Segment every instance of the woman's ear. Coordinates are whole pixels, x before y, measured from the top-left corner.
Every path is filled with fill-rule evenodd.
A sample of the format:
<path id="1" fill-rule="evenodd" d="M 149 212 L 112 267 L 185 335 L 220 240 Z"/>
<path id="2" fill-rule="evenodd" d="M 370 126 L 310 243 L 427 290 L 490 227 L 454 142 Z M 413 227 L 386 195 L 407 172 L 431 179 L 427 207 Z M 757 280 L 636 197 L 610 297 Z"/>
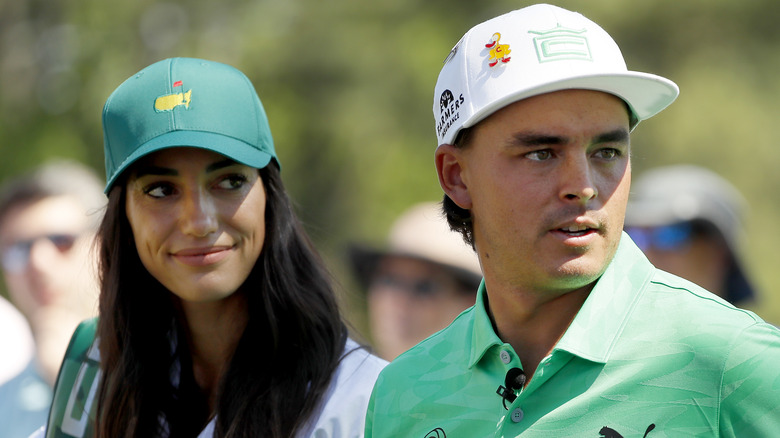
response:
<path id="1" fill-rule="evenodd" d="M 463 150 L 447 143 L 438 147 L 435 153 L 435 162 L 440 185 L 445 193 L 452 199 L 455 204 L 464 209 L 471 209 L 472 203 L 469 191 L 464 178 L 464 173 Z"/>

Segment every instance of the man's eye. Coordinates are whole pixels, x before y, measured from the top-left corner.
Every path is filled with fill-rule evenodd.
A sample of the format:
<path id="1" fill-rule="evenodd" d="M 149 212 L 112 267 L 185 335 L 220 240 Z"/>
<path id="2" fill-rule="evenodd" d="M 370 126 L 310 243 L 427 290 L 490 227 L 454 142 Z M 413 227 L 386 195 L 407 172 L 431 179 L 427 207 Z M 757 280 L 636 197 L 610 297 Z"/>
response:
<path id="1" fill-rule="evenodd" d="M 612 148 L 604 148 L 606 149 L 602 149 L 597 152 L 597 156 L 600 158 L 608 160 L 614 159 L 620 156 L 620 151 L 616 149 Z"/>
<path id="2" fill-rule="evenodd" d="M 530 152 L 525 155 L 529 159 L 537 161 L 542 161 L 550 159 L 552 156 L 552 152 L 546 149 L 544 150 L 539 150 Z"/>

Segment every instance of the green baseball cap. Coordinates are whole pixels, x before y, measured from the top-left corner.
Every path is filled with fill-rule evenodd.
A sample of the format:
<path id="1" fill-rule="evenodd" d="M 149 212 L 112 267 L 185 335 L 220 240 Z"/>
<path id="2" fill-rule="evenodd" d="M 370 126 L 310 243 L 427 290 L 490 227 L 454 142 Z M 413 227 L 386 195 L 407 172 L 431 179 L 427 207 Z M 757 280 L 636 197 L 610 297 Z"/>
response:
<path id="1" fill-rule="evenodd" d="M 272 160 L 279 166 L 266 113 L 250 80 L 239 70 L 222 63 L 192 58 L 171 58 L 152 64 L 123 82 L 108 98 L 103 109 L 104 148 L 107 183 L 104 192 L 109 191 L 118 177 L 133 163 L 146 155 L 165 148 L 185 146 L 207 149 L 251 167 L 263 168 Z"/>

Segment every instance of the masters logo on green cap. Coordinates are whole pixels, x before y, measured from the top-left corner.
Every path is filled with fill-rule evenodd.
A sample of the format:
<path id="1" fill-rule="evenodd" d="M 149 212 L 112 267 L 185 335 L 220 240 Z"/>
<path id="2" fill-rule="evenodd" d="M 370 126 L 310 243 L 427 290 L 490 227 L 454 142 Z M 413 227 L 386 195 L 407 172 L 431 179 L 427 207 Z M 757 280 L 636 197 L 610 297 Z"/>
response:
<path id="1" fill-rule="evenodd" d="M 162 149 L 181 146 L 198 147 L 216 152 L 245 165 L 263 169 L 271 160 L 279 166 L 266 113 L 251 82 L 242 72 L 225 64 L 193 58 L 171 58 L 150 65 L 125 81 L 108 98 L 103 110 L 104 147 L 107 181 L 105 191 L 108 192 L 126 169 L 141 157 Z"/>
<path id="2" fill-rule="evenodd" d="M 170 94 L 158 97 L 155 101 L 155 110 L 159 112 L 172 110 L 177 106 L 182 105 L 186 108 L 188 108 L 191 100 L 192 89 L 188 90 L 189 91 Z M 176 81 L 173 85 L 174 88 L 179 87 L 183 87 L 183 81 Z"/>

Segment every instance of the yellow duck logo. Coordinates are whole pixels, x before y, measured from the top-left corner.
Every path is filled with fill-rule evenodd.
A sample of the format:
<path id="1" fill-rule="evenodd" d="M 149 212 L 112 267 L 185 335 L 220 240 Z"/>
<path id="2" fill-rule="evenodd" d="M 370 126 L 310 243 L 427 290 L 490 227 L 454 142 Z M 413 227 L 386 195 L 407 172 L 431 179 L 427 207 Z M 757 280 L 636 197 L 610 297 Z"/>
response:
<path id="1" fill-rule="evenodd" d="M 499 61 L 503 63 L 508 63 L 511 57 L 507 56 L 511 53 L 511 49 L 509 48 L 509 44 L 499 44 L 501 33 L 495 32 L 488 43 L 484 46 L 491 49 L 489 53 L 490 57 L 488 63 L 491 68 L 497 65 Z"/>
<path id="2" fill-rule="evenodd" d="M 182 93 L 175 93 L 161 96 L 156 99 L 154 105 L 155 111 L 159 112 L 170 111 L 182 104 L 187 110 L 191 101 L 191 97 L 192 89 Z M 174 87 L 181 86 L 183 85 L 181 81 L 174 82 Z"/>

